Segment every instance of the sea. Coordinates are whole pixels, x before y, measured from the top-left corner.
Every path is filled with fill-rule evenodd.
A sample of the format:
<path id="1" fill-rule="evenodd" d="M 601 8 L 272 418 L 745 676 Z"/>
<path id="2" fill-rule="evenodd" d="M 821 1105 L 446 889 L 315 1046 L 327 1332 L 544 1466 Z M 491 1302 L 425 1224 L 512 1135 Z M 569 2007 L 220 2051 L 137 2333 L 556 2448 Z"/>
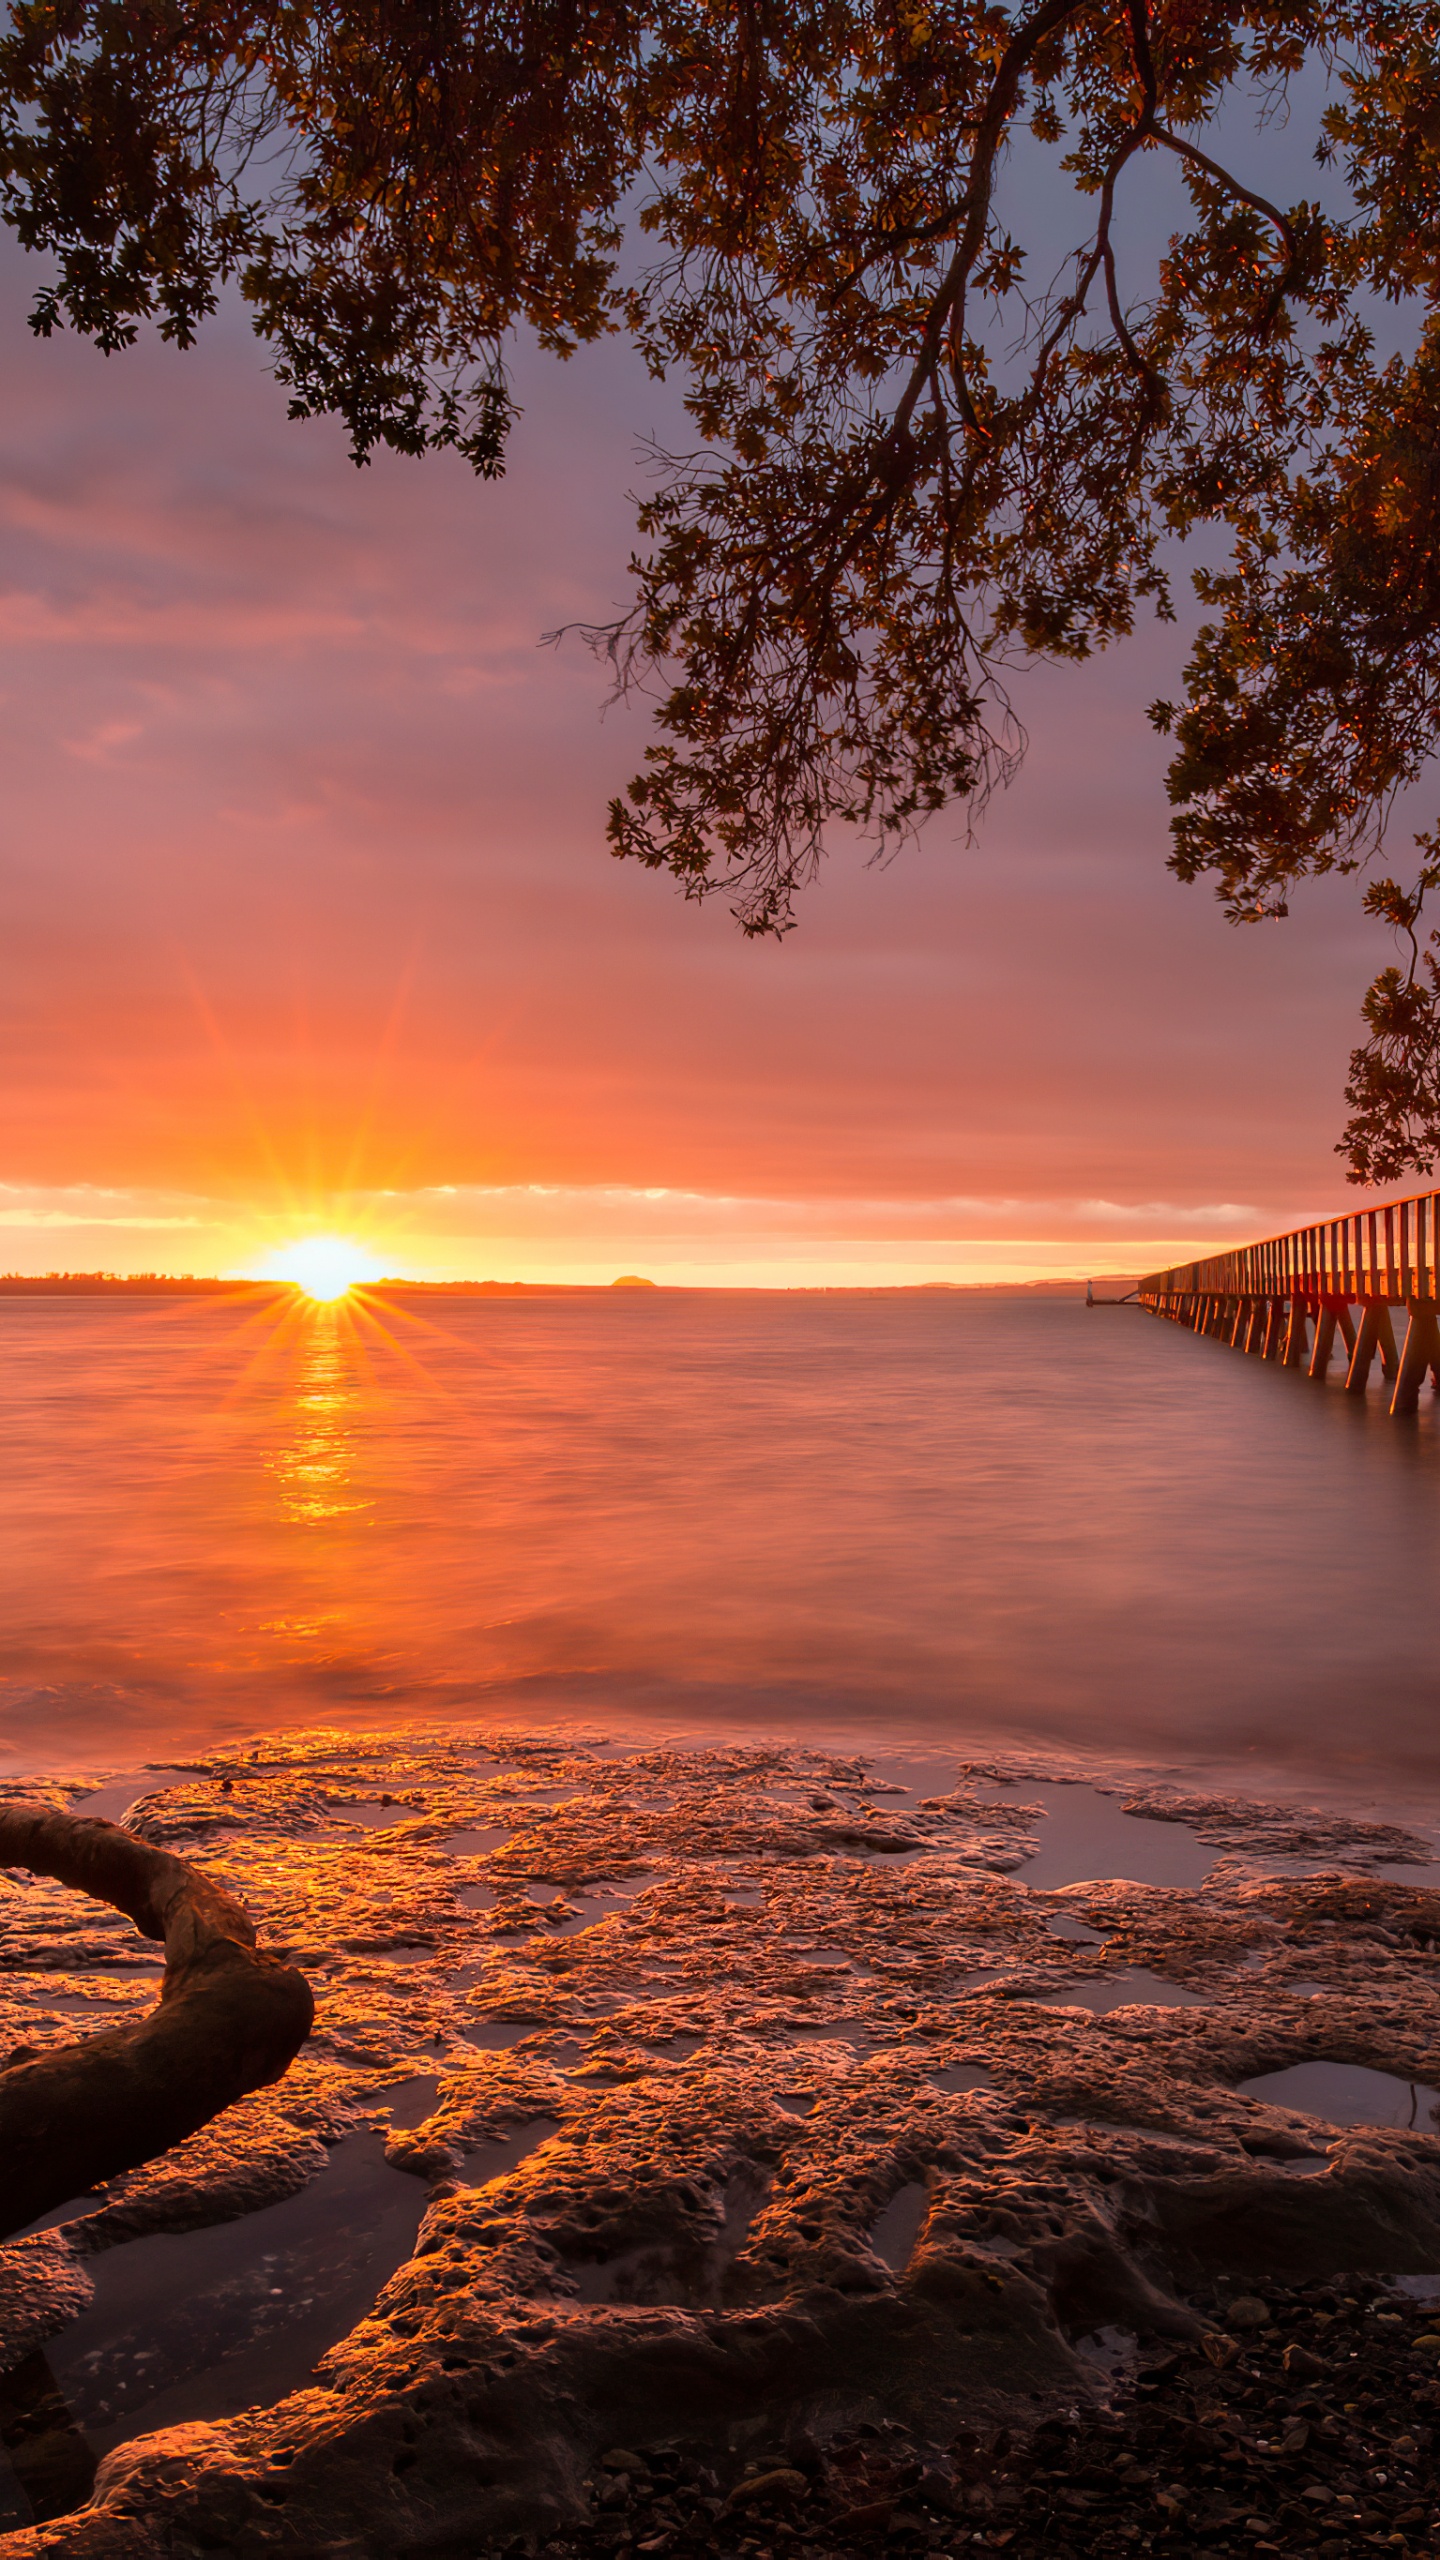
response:
<path id="1" fill-rule="evenodd" d="M 442 1720 L 716 1739 L 770 1735 L 974 1756 L 1027 1750 L 1057 1768 L 1132 1769 L 1433 1819 L 1440 1805 L 1440 1428 L 1429 1396 L 1414 1420 L 1234 1352 L 1127 1307 L 962 1291 L 735 1293 L 632 1289 L 474 1298 L 379 1293 L 326 1307 L 290 1298 L 0 1298 L 0 1765 L 12 1772 L 159 1764 L 263 1728 Z"/>

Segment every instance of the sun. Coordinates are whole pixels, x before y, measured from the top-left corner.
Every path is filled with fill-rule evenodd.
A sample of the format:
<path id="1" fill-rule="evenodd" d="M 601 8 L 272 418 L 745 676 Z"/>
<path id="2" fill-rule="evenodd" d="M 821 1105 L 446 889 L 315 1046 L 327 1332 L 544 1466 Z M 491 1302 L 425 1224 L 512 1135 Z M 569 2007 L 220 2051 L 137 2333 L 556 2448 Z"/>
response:
<path id="1" fill-rule="evenodd" d="M 332 1236 L 313 1236 L 302 1239 L 271 1258 L 266 1276 L 293 1282 L 311 1300 L 324 1303 L 337 1301 L 358 1285 L 378 1278 L 380 1267 L 368 1253 L 347 1240 Z"/>

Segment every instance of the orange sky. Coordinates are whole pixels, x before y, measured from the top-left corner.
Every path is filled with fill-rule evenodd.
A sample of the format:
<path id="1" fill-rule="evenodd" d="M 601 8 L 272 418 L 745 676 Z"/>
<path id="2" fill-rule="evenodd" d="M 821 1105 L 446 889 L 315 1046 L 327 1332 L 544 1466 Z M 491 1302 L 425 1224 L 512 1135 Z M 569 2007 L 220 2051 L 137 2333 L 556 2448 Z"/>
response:
<path id="1" fill-rule="evenodd" d="M 151 347 L 108 361 L 71 342 L 36 345 L 22 323 L 34 276 L 13 251 L 4 267 L 0 629 L 6 768 L 0 1267 L 238 1270 L 314 1226 L 365 1236 L 385 1267 L 431 1276 L 891 1281 L 1136 1268 L 1348 1204 L 1333 1146 L 1358 995 L 1388 949 L 1344 887 L 1310 896 L 1289 925 L 1239 933 L 1166 874 L 1162 757 L 1142 704 L 1171 681 L 1179 644 L 1155 630 L 1095 669 L 1037 674 L 1015 697 L 1033 738 L 1027 770 L 969 846 L 951 821 L 882 873 L 843 847 L 783 947 L 744 944 L 720 906 L 701 912 L 604 851 L 604 802 L 638 761 L 644 714 L 602 710 L 604 684 L 584 652 L 538 650 L 539 632 L 622 601 L 639 435 L 664 421 L 660 395 L 619 351 L 526 370 L 514 469 L 493 489 L 450 461 L 351 469 L 329 428 L 292 426 L 242 322 L 187 357 Z"/>

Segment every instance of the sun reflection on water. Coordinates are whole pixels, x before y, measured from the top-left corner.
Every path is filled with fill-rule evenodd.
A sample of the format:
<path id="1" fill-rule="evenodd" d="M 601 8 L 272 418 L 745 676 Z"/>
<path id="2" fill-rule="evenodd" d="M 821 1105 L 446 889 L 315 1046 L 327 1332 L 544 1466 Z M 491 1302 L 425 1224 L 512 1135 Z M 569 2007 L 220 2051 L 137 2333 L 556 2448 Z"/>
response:
<path id="1" fill-rule="evenodd" d="M 356 1331 L 343 1306 L 321 1303 L 310 1309 L 303 1327 L 294 1396 L 290 1401 L 291 1426 L 287 1437 L 265 1461 L 278 1483 L 282 1512 L 290 1521 L 315 1524 L 373 1509 L 375 1498 L 361 1493 L 353 1482 L 360 1404 Z"/>

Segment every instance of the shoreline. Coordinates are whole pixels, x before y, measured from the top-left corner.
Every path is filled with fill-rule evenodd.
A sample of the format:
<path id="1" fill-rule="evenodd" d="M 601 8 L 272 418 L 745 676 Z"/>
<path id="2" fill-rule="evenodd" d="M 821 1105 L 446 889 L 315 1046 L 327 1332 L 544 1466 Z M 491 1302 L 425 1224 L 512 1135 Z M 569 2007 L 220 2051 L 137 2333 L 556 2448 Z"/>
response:
<path id="1" fill-rule="evenodd" d="M 1415 1864 L 1415 1880 L 1440 1883 L 1440 1773 L 1427 1777 L 1240 1760 L 1223 1752 L 1186 1756 L 1065 1747 L 1041 1735 L 1020 1739 L 979 1731 L 957 1739 L 952 1725 L 888 1724 L 876 1715 L 834 1716 L 827 1724 L 716 1712 L 702 1718 L 664 1711 L 614 1716 L 593 1712 L 540 1714 L 533 1698 L 508 1694 L 501 1700 L 479 1699 L 471 1712 L 417 1716 L 385 1701 L 360 1711 L 353 1704 L 321 1729 L 298 1704 L 293 1720 L 271 1729 L 277 1745 L 322 1729 L 348 1735 L 367 1746 L 391 1733 L 430 1739 L 441 1749 L 478 1727 L 524 1736 L 529 1744 L 587 1754 L 667 1752 L 695 1755 L 734 1747 L 765 1753 L 833 1751 L 861 1759 L 881 1776 L 908 1783 L 907 1772 L 930 1772 L 937 1787 L 967 1780 L 1074 1787 L 1127 1804 L 1183 1797 L 1314 1816 L 1321 1822 L 1379 1823 L 1408 1831 L 1432 1853 Z M 177 1772 L 202 1771 L 252 1739 L 257 1719 L 238 1709 L 222 1728 L 166 1730 L 155 1755 L 109 1757 L 77 1744 L 68 1754 L 51 1749 L 42 1766 L 34 1744 L 0 1745 L 0 1788 L 55 1782 L 68 1788 L 112 1787 L 132 1779 L 137 1794 Z"/>

